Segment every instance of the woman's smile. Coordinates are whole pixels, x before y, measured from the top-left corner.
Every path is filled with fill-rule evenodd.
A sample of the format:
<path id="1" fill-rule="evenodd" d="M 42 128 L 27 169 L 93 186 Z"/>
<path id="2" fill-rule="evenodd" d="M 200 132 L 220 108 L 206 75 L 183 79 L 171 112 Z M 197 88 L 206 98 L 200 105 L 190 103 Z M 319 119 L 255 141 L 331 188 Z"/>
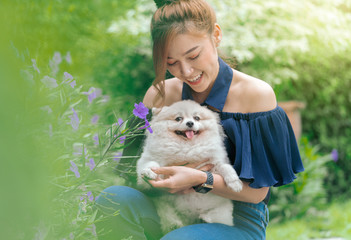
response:
<path id="1" fill-rule="evenodd" d="M 172 75 L 186 83 L 196 92 L 201 93 L 208 89 L 214 82 L 217 76 L 219 69 L 217 51 L 209 35 L 205 34 L 186 33 L 184 34 L 179 34 L 170 41 L 169 51 L 167 61 L 167 66 L 168 70 Z"/>
<path id="2" fill-rule="evenodd" d="M 202 79 L 203 73 L 202 71 L 201 73 L 193 78 L 189 79 L 186 80 L 190 83 L 188 84 L 195 85 L 196 85 L 200 83 Z"/>

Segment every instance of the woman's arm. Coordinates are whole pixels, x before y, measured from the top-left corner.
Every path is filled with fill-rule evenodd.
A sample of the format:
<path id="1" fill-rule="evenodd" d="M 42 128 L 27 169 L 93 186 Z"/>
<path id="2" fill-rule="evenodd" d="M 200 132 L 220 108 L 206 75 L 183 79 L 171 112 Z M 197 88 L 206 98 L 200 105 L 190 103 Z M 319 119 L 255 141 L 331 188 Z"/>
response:
<path id="1" fill-rule="evenodd" d="M 252 188 L 250 187 L 248 182 L 243 182 L 243 187 L 242 191 L 238 192 L 234 192 L 226 186 L 223 177 L 217 174 L 213 174 L 214 178 L 214 187 L 212 191 L 211 192 L 220 196 L 234 200 L 253 203 L 258 203 L 264 200 L 268 193 L 269 189 L 269 187 L 264 187 L 256 189 L 257 188 Z"/>
<path id="2" fill-rule="evenodd" d="M 169 167 L 163 167 L 152 169 L 156 173 L 165 175 L 166 179 L 151 180 L 149 181 L 154 187 L 159 188 L 165 188 L 168 192 L 173 193 L 188 193 L 194 191 L 192 187 L 206 182 L 207 174 L 202 171 L 190 167 L 178 166 L 171 166 Z M 247 202 L 254 203 L 258 203 L 264 200 L 268 192 L 269 188 L 265 187 L 257 189 L 249 187 L 249 183 L 243 181 L 243 189 L 239 192 L 235 192 L 228 188 L 225 183 L 223 177 L 217 174 L 213 174 L 214 178 L 214 186 L 211 192 L 217 195 L 234 200 Z M 212 166 L 205 166 L 200 170 L 210 170 Z"/>

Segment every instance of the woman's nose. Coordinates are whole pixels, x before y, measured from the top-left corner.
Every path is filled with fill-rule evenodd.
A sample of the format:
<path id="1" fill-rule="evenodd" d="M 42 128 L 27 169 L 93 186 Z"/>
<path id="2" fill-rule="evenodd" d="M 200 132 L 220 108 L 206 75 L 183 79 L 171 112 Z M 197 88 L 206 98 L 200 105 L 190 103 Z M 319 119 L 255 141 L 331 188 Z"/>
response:
<path id="1" fill-rule="evenodd" d="M 186 63 L 182 63 L 184 64 L 181 64 L 181 74 L 185 77 L 190 77 L 192 75 L 193 71 L 193 69 L 191 65 Z"/>

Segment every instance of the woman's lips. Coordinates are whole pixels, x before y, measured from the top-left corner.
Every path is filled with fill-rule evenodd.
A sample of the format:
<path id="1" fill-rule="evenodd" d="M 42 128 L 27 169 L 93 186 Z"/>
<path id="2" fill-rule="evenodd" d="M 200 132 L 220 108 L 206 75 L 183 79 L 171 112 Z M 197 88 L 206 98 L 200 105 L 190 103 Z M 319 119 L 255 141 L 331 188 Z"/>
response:
<path id="1" fill-rule="evenodd" d="M 187 82 L 191 85 L 196 85 L 200 83 L 203 77 L 203 71 L 201 74 L 196 77 L 194 78 L 196 79 L 189 81 L 191 80 L 187 80 Z"/>

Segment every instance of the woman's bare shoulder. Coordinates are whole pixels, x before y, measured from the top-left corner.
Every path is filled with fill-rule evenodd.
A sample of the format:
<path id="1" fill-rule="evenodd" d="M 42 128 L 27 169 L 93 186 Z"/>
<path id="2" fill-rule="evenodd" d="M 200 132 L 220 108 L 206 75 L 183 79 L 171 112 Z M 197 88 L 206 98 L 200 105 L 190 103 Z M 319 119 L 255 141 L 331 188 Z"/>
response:
<path id="1" fill-rule="evenodd" d="M 170 78 L 172 79 L 167 79 L 164 81 L 165 89 L 165 105 L 168 106 L 175 102 L 180 101 L 181 99 L 182 89 L 182 85 L 183 87 L 182 81 L 176 78 Z M 151 86 L 147 91 L 144 97 L 143 103 L 149 108 L 156 107 L 160 107 L 161 102 L 159 101 L 156 103 L 154 103 L 154 100 L 158 93 L 158 91 L 155 86 Z"/>
<path id="2" fill-rule="evenodd" d="M 225 108 L 226 108 L 226 111 L 233 112 L 240 112 L 244 113 L 255 112 L 260 112 L 272 110 L 276 107 L 277 103 L 275 94 L 271 86 L 267 83 L 257 78 L 248 75 L 238 71 L 234 70 L 234 74 L 233 79 L 228 95 Z"/>

